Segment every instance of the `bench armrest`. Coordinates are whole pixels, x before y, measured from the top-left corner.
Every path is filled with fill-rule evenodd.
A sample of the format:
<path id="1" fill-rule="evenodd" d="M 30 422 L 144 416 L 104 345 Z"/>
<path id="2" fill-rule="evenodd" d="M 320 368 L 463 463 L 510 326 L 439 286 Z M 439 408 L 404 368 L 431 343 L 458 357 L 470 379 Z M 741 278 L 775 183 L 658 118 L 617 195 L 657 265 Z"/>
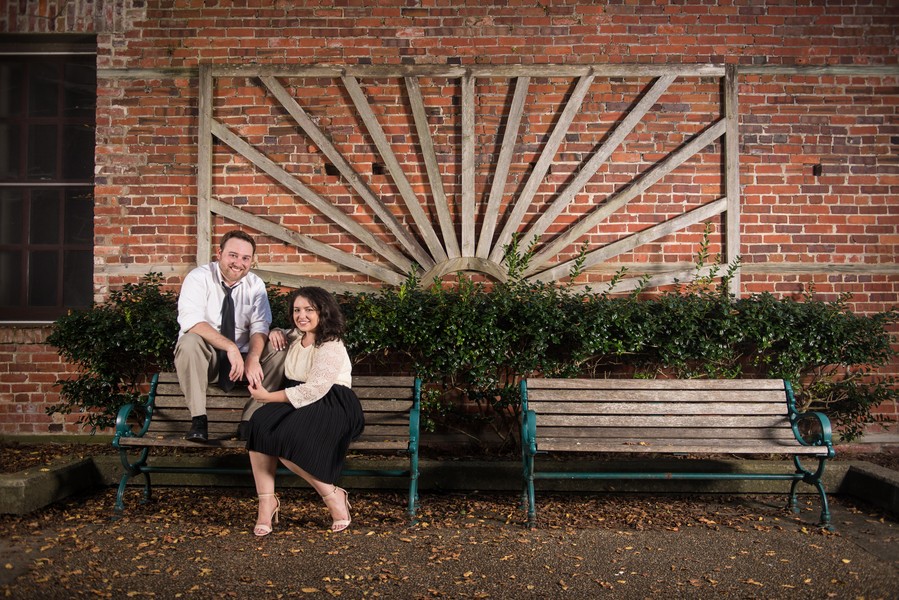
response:
<path id="1" fill-rule="evenodd" d="M 523 447 L 528 454 L 532 456 L 536 455 L 537 451 L 536 426 L 536 412 L 532 410 L 522 411 L 522 443 Z"/>
<path id="2" fill-rule="evenodd" d="M 792 421 L 793 430 L 797 440 L 803 445 L 808 446 L 822 446 L 828 448 L 828 458 L 832 458 L 835 454 L 832 443 L 832 427 L 830 421 L 827 416 L 822 413 L 815 411 L 810 411 L 795 415 Z"/>
<path id="3" fill-rule="evenodd" d="M 113 447 L 120 449 L 119 443 L 119 439 L 123 437 L 143 437 L 149 429 L 152 419 L 155 402 L 156 391 L 158 383 L 158 374 L 155 374 L 152 380 L 149 394 L 146 402 L 135 402 L 126 404 L 121 406 L 117 414 L 115 426 L 115 433 L 112 442 Z M 135 431 L 129 421 L 132 413 L 138 410 L 143 411 L 143 419 L 139 431 Z"/>
<path id="4" fill-rule="evenodd" d="M 413 384 L 413 392 L 412 405 L 409 412 L 409 437 L 408 450 L 410 454 L 417 456 L 419 446 L 420 428 L 420 403 L 422 383 L 421 378 L 415 377 Z"/>

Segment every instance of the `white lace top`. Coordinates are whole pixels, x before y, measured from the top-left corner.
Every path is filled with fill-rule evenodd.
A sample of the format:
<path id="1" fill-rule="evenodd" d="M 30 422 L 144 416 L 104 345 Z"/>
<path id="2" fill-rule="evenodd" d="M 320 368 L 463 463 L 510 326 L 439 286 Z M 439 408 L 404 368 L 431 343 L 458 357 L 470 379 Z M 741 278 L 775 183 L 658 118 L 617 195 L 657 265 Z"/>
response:
<path id="1" fill-rule="evenodd" d="M 319 346 L 304 347 L 300 341 L 296 340 L 289 347 L 285 361 L 285 376 L 290 379 L 304 383 L 285 389 L 287 398 L 295 408 L 300 408 L 321 399 L 335 383 L 351 388 L 351 362 L 346 349 L 342 341 L 328 341 Z"/>

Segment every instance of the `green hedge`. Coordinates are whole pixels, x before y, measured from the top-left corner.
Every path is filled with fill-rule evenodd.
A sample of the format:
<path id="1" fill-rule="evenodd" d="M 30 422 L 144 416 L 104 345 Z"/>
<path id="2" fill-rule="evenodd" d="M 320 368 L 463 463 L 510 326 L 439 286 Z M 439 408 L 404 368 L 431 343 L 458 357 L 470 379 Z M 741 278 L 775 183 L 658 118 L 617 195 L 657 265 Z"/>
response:
<path id="1" fill-rule="evenodd" d="M 414 279 L 398 290 L 343 297 L 349 324 L 348 346 L 356 359 L 384 357 L 441 388 L 440 398 L 466 399 L 479 408 L 478 416 L 505 436 L 513 433 L 518 380 L 531 375 L 609 377 L 701 377 L 712 378 L 773 377 L 792 381 L 803 408 L 822 409 L 833 419 L 845 441 L 855 439 L 877 418 L 871 411 L 878 403 L 899 398 L 894 379 L 873 373 L 895 357 L 889 326 L 897 321 L 897 310 L 869 316 L 856 315 L 847 309 L 847 296 L 828 303 L 808 294 L 801 302 L 764 293 L 738 299 L 718 289 L 691 286 L 645 299 L 639 291 L 627 297 L 572 291 L 566 287 L 520 281 L 489 287 L 461 277 L 454 286 L 436 286 L 423 291 Z M 447 407 L 435 401 L 432 416 L 445 414 Z"/>
<path id="2" fill-rule="evenodd" d="M 626 296 L 574 291 L 571 287 L 523 281 L 517 274 L 523 269 L 512 264 L 509 283 L 488 285 L 460 275 L 455 282 L 424 287 L 412 276 L 399 288 L 339 297 L 348 320 L 347 346 L 355 361 L 391 371 L 416 373 L 429 383 L 425 399 L 427 425 L 441 424 L 473 431 L 486 425 L 512 444 L 516 429 L 518 380 L 531 375 L 607 377 L 769 377 L 790 379 L 804 408 L 822 409 L 834 422 L 844 441 L 855 439 L 879 417 L 872 411 L 878 404 L 899 399 L 895 379 L 875 373 L 896 357 L 890 330 L 899 317 L 896 310 L 868 316 L 856 315 L 847 309 L 848 296 L 825 302 L 808 293 L 802 300 L 780 299 L 766 293 L 736 299 L 725 291 L 731 272 L 724 274 L 724 285 L 713 285 L 711 276 L 652 297 L 639 290 Z M 113 293 L 107 303 L 57 320 L 49 341 L 82 372 L 78 378 L 61 381 L 61 402 L 49 412 L 82 411 L 82 422 L 96 429 L 110 426 L 120 405 L 135 398 L 148 373 L 170 367 L 177 330 L 175 295 L 161 291 L 159 274 L 150 274 L 141 283 Z M 288 325 L 283 291 L 270 287 L 276 324 Z"/>

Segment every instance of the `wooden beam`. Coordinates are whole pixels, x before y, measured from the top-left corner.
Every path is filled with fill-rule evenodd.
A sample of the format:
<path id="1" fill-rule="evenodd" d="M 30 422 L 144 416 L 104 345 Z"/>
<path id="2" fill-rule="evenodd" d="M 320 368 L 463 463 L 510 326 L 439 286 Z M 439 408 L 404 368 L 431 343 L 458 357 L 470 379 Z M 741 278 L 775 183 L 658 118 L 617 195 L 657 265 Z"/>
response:
<path id="1" fill-rule="evenodd" d="M 238 77 L 274 76 L 279 77 L 318 77 L 327 78 L 350 77 L 361 79 L 420 77 L 458 79 L 468 74 L 476 78 L 499 78 L 536 77 L 575 78 L 592 74 L 603 77 L 657 77 L 667 75 L 686 77 L 724 77 L 724 65 L 708 64 L 619 64 L 599 63 L 578 65 L 564 64 L 509 65 L 469 65 L 465 66 L 428 64 L 424 65 L 301 65 L 292 64 L 238 65 L 213 64 L 213 76 Z M 161 68 L 152 72 L 164 72 Z"/>
<path id="2" fill-rule="evenodd" d="M 738 259 L 740 255 L 741 215 L 739 153 L 738 77 L 735 65 L 727 65 L 724 87 L 724 108 L 726 127 L 724 143 L 725 165 L 725 187 L 727 202 L 727 211 L 726 215 L 724 261 L 729 264 Z M 730 282 L 729 292 L 738 298 L 741 290 L 740 272 L 736 270 Z"/>
<path id="3" fill-rule="evenodd" d="M 228 129 L 218 121 L 212 120 L 212 133 L 234 150 L 283 186 L 301 198 L 329 219 L 405 272 L 412 268 L 412 264 L 408 259 L 393 248 L 385 244 L 345 213 L 299 181 L 296 178 Z"/>
<path id="4" fill-rule="evenodd" d="M 491 277 L 494 281 L 503 282 L 507 281 L 507 274 L 495 263 L 488 260 L 476 257 L 458 257 L 438 264 L 421 277 L 421 285 L 425 287 L 429 286 L 434 279 L 439 279 L 448 274 L 459 272 L 476 272 L 483 273 Z"/>
<path id="5" fill-rule="evenodd" d="M 211 127 L 213 119 L 213 104 L 214 82 L 209 65 L 201 65 L 199 82 L 198 147 L 197 200 L 196 264 L 206 264 L 210 259 L 210 251 L 212 247 L 212 218 L 210 204 L 212 186 L 213 152 Z"/>
<path id="6" fill-rule="evenodd" d="M 505 250 L 522 221 L 530 206 L 533 198 L 555 157 L 556 152 L 576 115 L 595 76 L 589 74 L 579 78 L 574 90 L 568 100 L 544 148 L 512 210 L 506 217 L 505 224 L 490 253 L 490 259 L 498 263 L 502 260 Z"/>
<path id="7" fill-rule="evenodd" d="M 460 256 L 459 245 L 443 184 L 441 171 L 438 163 L 420 87 L 415 77 L 407 77 L 405 80 L 420 146 L 428 175 L 432 195 L 437 213 L 445 248 L 449 257 L 453 258 Z"/>
<path id="8" fill-rule="evenodd" d="M 438 261 L 446 260 L 447 256 L 434 230 L 431 226 L 429 218 L 423 209 L 405 175 L 365 95 L 356 79 L 348 76 L 341 79 L 367 129 L 380 153 L 409 211 L 431 254 L 432 258 Z"/>
<path id="9" fill-rule="evenodd" d="M 530 266 L 524 275 L 530 275 L 539 271 L 541 266 L 558 254 L 560 250 L 576 241 L 632 199 L 640 195 L 659 180 L 722 135 L 725 130 L 725 121 L 721 119 L 701 133 L 697 135 L 689 142 L 657 164 L 626 188 L 610 197 L 605 203 L 587 215 L 545 247 L 532 258 Z"/>
<path id="10" fill-rule="evenodd" d="M 375 292 L 381 289 L 375 286 L 347 283 L 343 282 L 274 271 L 261 269 L 253 269 L 254 273 L 268 283 L 274 285 L 281 285 L 294 289 L 306 286 L 316 286 L 321 287 L 336 294 L 351 293 Z"/>
<path id="11" fill-rule="evenodd" d="M 475 78 L 467 75 L 462 78 L 461 87 L 461 213 L 462 255 L 468 257 L 474 256 L 475 252 L 475 136 L 474 130 L 476 97 L 475 92 Z"/>
<path id="12" fill-rule="evenodd" d="M 504 134 L 500 152 L 494 173 L 488 203 L 483 216 L 482 227 L 477 246 L 477 257 L 487 258 L 491 248 L 500 205 L 508 178 L 508 173 L 514 153 L 530 79 L 529 77 L 520 77 L 516 79 L 515 91 L 506 121 Z"/>
<path id="13" fill-rule="evenodd" d="M 696 223 L 704 221 L 724 211 L 726 207 L 726 198 L 721 198 L 715 201 L 701 206 L 676 217 L 652 226 L 602 247 L 586 254 L 583 263 L 584 268 L 596 265 L 645 244 L 686 228 Z M 559 280 L 568 275 L 576 260 L 570 260 L 543 271 L 529 279 L 544 281 L 550 281 Z"/>
<path id="14" fill-rule="evenodd" d="M 520 243 L 522 248 L 528 248 L 534 239 L 540 237 L 555 220 L 567 207 L 578 193 L 583 189 L 592 177 L 607 160 L 644 116 L 658 100 L 676 78 L 672 76 L 665 76 L 657 79 L 649 91 L 617 126 L 609 137 L 592 156 L 588 162 L 571 183 L 523 236 Z"/>
<path id="15" fill-rule="evenodd" d="M 211 199 L 210 204 L 211 210 L 228 218 L 238 223 L 244 224 L 272 237 L 306 250 L 318 256 L 344 266 L 355 271 L 394 285 L 399 285 L 405 280 L 405 276 L 337 249 L 330 245 L 320 242 L 250 213 L 215 199 Z"/>
<path id="16" fill-rule="evenodd" d="M 263 83 L 322 152 L 335 166 L 344 178 L 361 197 L 398 241 L 420 265 L 426 267 L 434 263 L 417 241 L 367 185 L 331 141 L 318 127 L 285 88 L 274 77 L 264 76 L 260 78 Z M 401 259 L 408 265 L 408 260 Z M 408 271 L 407 265 L 402 268 Z"/>

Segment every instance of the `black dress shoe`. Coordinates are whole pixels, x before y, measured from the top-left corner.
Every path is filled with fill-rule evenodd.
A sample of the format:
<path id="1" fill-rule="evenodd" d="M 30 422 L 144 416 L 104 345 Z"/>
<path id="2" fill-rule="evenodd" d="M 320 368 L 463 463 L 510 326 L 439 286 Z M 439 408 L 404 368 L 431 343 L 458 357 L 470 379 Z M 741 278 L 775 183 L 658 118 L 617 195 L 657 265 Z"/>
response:
<path id="1" fill-rule="evenodd" d="M 202 416 L 193 417 L 190 430 L 185 437 L 185 440 L 204 443 L 208 441 L 208 420 L 206 415 L 200 415 Z"/>
<path id="2" fill-rule="evenodd" d="M 238 426 L 237 432 L 236 436 L 238 441 L 247 441 L 249 436 L 250 430 L 250 425 L 249 421 L 241 421 Z"/>

